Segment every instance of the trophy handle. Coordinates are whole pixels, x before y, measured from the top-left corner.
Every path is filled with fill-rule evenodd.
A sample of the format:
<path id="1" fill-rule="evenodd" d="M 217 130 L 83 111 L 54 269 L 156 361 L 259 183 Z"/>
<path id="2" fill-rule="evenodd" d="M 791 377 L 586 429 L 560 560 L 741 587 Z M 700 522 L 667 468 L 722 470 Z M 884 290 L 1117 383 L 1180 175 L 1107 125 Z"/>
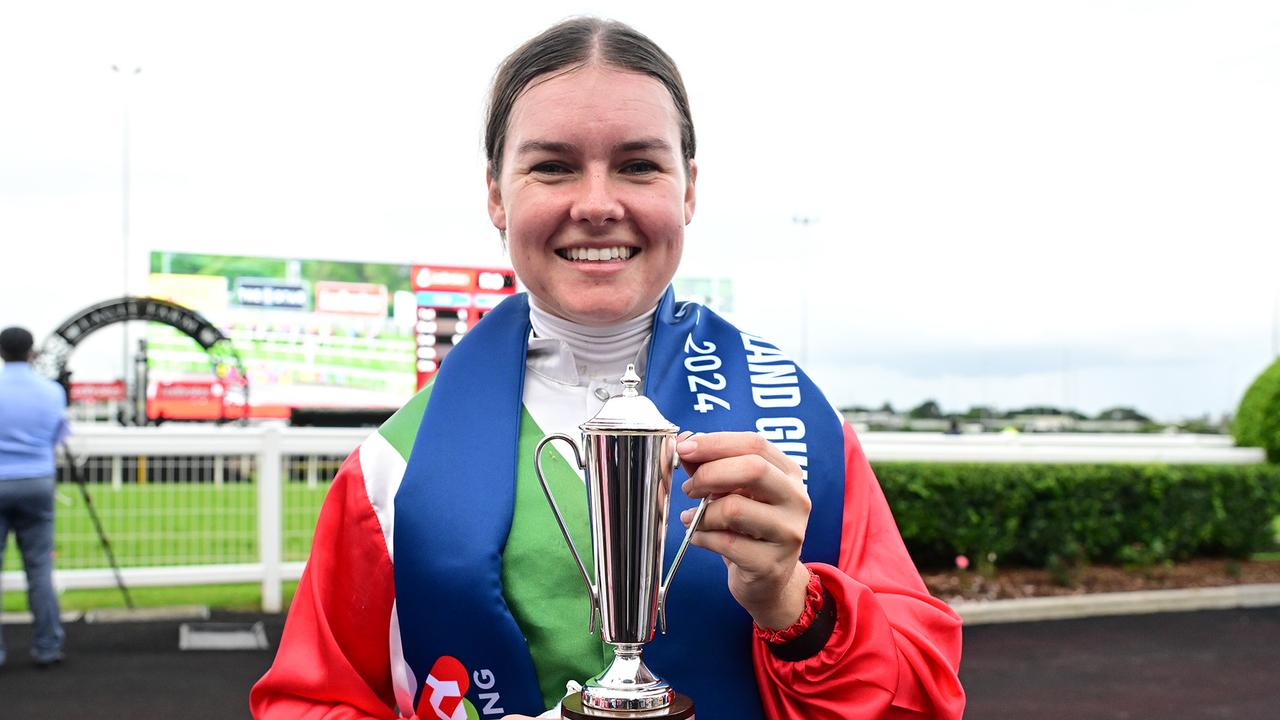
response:
<path id="1" fill-rule="evenodd" d="M 660 589 L 658 605 L 658 611 L 660 630 L 665 635 L 667 631 L 666 611 L 667 603 L 667 597 L 672 581 L 689 545 L 692 536 L 700 524 L 710 501 L 706 496 L 700 502 L 666 577 Z"/>
<path id="2" fill-rule="evenodd" d="M 574 543 L 549 486 L 544 477 L 540 463 L 542 451 L 547 444 L 556 439 L 564 440 L 573 450 L 574 459 L 579 468 L 585 469 L 577 444 L 571 437 L 562 433 L 555 433 L 547 436 L 539 442 L 535 450 L 535 468 L 537 476 L 557 522 L 578 566 L 589 593 L 590 604 L 589 633 L 594 633 L 596 619 L 599 612 L 599 598 L 598 591 L 587 570 Z"/>

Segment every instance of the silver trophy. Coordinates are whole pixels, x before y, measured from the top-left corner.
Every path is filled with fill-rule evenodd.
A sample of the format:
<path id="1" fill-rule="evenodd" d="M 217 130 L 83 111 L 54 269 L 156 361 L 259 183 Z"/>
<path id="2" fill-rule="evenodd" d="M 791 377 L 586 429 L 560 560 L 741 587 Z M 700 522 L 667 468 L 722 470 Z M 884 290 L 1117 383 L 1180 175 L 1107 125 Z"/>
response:
<path id="1" fill-rule="evenodd" d="M 666 634 L 666 602 L 671 583 L 706 508 L 706 498 L 700 504 L 664 581 L 662 572 L 673 472 L 679 460 L 675 451 L 678 428 L 663 417 L 651 400 L 641 395 L 634 365 L 629 365 L 623 378 L 623 395 L 611 397 L 596 416 L 581 426 L 585 460 L 573 438 L 561 433 L 546 436 L 535 449 L 535 466 L 545 494 L 587 586 L 590 597 L 589 631 L 594 632 L 596 617 L 600 617 L 603 642 L 613 645 L 615 656 L 609 667 L 586 683 L 580 695 L 567 697 L 562 706 L 563 717 L 570 719 L 604 717 L 693 718 L 692 702 L 650 671 L 642 660 L 642 646 L 653 639 L 656 620 Z M 571 446 L 576 463 L 584 470 L 589 502 L 595 576 L 594 583 L 575 546 L 540 466 L 541 453 L 547 444 L 559 438 Z"/>

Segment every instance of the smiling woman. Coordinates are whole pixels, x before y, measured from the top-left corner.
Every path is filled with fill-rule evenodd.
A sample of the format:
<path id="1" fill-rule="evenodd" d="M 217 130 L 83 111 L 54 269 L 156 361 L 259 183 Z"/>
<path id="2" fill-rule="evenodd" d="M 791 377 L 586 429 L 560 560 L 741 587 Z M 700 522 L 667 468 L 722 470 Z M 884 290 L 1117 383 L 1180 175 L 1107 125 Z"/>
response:
<path id="1" fill-rule="evenodd" d="M 695 699 L 702 719 L 960 717 L 965 701 L 958 679 L 960 619 L 928 593 L 904 548 L 884 498 L 855 437 L 807 375 L 771 343 L 743 332 L 698 304 L 676 302 L 670 287 L 695 208 L 697 171 L 693 126 L 683 82 L 672 60 L 649 39 L 621 23 L 577 18 L 554 26 L 508 56 L 495 79 L 486 132 L 488 212 L 528 293 L 514 296 L 486 316 L 451 353 L 434 381 L 347 459 L 327 498 L 275 663 L 251 694 L 257 718 L 327 717 L 516 718 L 558 715 L 566 684 L 587 681 L 613 654 L 579 625 L 589 609 L 577 566 L 564 547 L 533 470 L 534 448 L 546 434 L 572 432 L 622 390 L 623 370 L 634 364 L 660 413 L 692 434 L 682 440 L 670 503 L 687 525 L 699 500 L 709 500 L 668 604 L 678 629 L 645 645 L 645 656 L 672 685 Z M 578 547 L 587 547 L 587 495 L 575 468 L 558 456 L 544 468 Z M 672 522 L 666 540 L 668 567 L 683 532 Z M 681 699 L 667 706 L 668 717 L 688 717 Z"/>

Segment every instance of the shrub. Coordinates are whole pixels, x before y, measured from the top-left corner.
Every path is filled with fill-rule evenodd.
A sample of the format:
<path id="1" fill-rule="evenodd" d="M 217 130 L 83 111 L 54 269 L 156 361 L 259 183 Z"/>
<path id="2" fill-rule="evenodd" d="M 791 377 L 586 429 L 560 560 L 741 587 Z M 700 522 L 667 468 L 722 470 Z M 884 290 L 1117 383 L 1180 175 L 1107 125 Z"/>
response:
<path id="1" fill-rule="evenodd" d="M 1277 360 L 1259 375 L 1243 396 L 1232 426 L 1233 434 L 1238 445 L 1265 448 L 1269 461 L 1280 464 L 1280 360 Z"/>
<path id="2" fill-rule="evenodd" d="M 1043 567 L 1070 567 L 1083 562 L 1150 563 L 1200 556 L 1244 557 L 1271 546 L 1274 536 L 1273 521 L 1280 512 L 1280 465 L 968 464 L 885 462 L 874 464 L 876 472 L 913 559 L 922 566 L 947 567 L 958 554 L 984 559 L 994 554 L 998 562 Z"/>

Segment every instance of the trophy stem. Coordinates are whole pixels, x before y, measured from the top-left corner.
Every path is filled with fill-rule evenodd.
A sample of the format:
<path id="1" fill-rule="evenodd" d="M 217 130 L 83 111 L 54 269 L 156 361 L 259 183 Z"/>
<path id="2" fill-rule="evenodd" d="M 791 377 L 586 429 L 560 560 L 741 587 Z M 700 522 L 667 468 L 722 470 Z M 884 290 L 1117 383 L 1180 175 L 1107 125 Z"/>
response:
<path id="1" fill-rule="evenodd" d="M 643 661 L 640 659 L 642 655 L 643 643 L 615 643 L 613 646 L 615 659 L 622 659 L 629 660 L 633 658 L 639 661 L 643 668 Z"/>
<path id="2" fill-rule="evenodd" d="M 640 711 L 657 710 L 667 706 L 672 702 L 673 692 L 670 685 L 653 674 L 642 661 L 642 643 L 614 643 L 615 657 L 609 666 L 599 675 L 587 682 L 582 691 L 582 701 L 585 706 L 603 710 L 626 711 Z"/>

